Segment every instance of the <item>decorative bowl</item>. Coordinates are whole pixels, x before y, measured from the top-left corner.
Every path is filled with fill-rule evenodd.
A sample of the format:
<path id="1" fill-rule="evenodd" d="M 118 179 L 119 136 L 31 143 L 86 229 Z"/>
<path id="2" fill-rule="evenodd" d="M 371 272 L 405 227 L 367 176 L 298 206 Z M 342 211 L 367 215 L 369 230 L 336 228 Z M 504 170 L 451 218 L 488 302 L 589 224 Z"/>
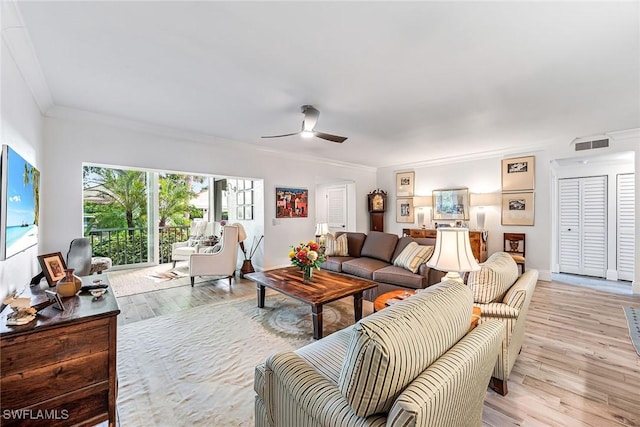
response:
<path id="1" fill-rule="evenodd" d="M 93 297 L 97 299 L 98 298 L 102 297 L 106 291 L 106 289 L 93 289 L 89 291 Z"/>

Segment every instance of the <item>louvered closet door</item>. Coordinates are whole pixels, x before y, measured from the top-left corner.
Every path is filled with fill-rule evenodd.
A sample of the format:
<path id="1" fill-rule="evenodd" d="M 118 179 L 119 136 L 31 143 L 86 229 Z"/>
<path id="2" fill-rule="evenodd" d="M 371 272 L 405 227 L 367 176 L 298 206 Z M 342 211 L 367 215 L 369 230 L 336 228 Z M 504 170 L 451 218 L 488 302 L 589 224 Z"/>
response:
<path id="1" fill-rule="evenodd" d="M 618 279 L 632 281 L 634 277 L 635 243 L 635 178 L 634 174 L 619 174 L 617 177 L 617 210 L 618 214 L 617 229 L 617 263 Z"/>
<path id="2" fill-rule="evenodd" d="M 560 272 L 576 274 L 580 274 L 580 260 L 581 256 L 580 241 L 580 182 L 576 179 L 561 179 L 559 182 L 559 222 L 560 226 L 559 259 Z"/>
<path id="3" fill-rule="evenodd" d="M 560 180 L 560 187 L 559 191 L 560 199 L 560 271 L 569 273 L 600 277 L 606 277 L 607 257 L 607 213 L 606 209 L 607 191 L 607 177 L 603 176 L 566 179 Z"/>

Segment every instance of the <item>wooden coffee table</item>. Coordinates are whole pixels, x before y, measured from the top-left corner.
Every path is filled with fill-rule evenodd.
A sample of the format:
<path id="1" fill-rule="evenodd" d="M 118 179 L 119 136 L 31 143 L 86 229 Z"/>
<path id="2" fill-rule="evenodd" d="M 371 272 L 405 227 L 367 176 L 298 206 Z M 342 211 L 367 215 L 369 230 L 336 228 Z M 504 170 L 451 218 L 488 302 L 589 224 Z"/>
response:
<path id="1" fill-rule="evenodd" d="M 363 291 L 377 287 L 376 283 L 371 281 L 328 271 L 314 271 L 312 283 L 303 283 L 301 270 L 296 267 L 288 267 L 247 274 L 244 277 L 257 283 L 257 290 L 258 307 L 263 308 L 265 301 L 265 288 L 268 287 L 311 306 L 313 325 L 313 335 L 316 340 L 322 338 L 322 310 L 324 304 L 352 295 L 354 299 L 354 314 L 356 322 L 362 318 L 362 303 Z"/>

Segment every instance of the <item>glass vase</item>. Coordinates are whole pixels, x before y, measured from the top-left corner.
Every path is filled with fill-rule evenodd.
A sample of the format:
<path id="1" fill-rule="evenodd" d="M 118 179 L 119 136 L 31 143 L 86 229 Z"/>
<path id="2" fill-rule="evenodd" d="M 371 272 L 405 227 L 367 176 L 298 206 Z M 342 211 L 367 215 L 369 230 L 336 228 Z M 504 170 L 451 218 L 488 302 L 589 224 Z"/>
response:
<path id="1" fill-rule="evenodd" d="M 73 296 L 79 291 L 82 286 L 82 280 L 78 276 L 74 275 L 74 269 L 65 269 L 65 276 L 57 282 L 57 288 L 56 290 L 59 295 L 63 297 L 68 297 Z"/>
<path id="2" fill-rule="evenodd" d="M 313 268 L 309 266 L 307 266 L 302 268 L 303 274 L 303 282 L 306 283 L 310 283 L 312 282 L 313 272 Z"/>

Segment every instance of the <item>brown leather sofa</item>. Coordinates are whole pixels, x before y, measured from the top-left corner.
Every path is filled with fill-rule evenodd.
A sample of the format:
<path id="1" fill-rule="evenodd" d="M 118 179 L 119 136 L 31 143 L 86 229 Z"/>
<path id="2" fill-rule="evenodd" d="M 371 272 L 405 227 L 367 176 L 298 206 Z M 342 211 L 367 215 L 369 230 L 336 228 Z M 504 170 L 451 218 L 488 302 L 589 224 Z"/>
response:
<path id="1" fill-rule="evenodd" d="M 356 232 L 336 233 L 336 238 L 342 234 L 347 234 L 348 250 L 349 256 L 329 256 L 327 261 L 321 264 L 322 269 L 340 273 L 352 275 L 374 281 L 378 283 L 378 287 L 366 292 L 364 298 L 373 302 L 377 296 L 392 290 L 403 289 L 422 289 L 439 282 L 445 273 L 427 267 L 426 262 L 420 265 L 418 272 L 414 273 L 404 268 L 392 264 L 402 251 L 410 242 L 415 241 L 420 245 L 429 246 L 435 245 L 435 238 L 413 238 L 407 236 L 400 238 L 395 234 L 373 231 L 368 234 Z"/>

